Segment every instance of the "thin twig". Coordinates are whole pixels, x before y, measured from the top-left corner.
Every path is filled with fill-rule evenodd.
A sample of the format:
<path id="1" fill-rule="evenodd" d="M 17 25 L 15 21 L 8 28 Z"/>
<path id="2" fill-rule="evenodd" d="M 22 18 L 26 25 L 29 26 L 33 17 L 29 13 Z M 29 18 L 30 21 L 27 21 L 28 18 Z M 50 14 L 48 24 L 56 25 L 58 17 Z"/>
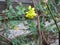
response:
<path id="1" fill-rule="evenodd" d="M 11 41 L 2 35 L 0 35 L 2 38 L 6 39 L 7 42 L 11 43 Z"/>
<path id="2" fill-rule="evenodd" d="M 43 32 L 42 31 L 42 35 L 44 40 L 47 44 L 48 45 L 50 45 L 49 41 L 47 40 Z"/>

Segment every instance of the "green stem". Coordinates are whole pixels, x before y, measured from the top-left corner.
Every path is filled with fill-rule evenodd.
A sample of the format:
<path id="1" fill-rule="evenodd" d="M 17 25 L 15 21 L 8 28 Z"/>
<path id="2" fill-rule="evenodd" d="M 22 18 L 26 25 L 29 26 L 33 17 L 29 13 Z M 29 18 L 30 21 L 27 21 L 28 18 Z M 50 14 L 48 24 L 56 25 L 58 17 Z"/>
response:
<path id="1" fill-rule="evenodd" d="M 60 31 L 58 25 L 57 26 L 57 21 L 55 20 L 54 15 L 51 9 L 50 10 L 50 6 L 47 4 L 46 4 L 48 8 L 48 9 L 50 12 L 51 16 L 55 23 L 58 30 L 59 31 Z"/>

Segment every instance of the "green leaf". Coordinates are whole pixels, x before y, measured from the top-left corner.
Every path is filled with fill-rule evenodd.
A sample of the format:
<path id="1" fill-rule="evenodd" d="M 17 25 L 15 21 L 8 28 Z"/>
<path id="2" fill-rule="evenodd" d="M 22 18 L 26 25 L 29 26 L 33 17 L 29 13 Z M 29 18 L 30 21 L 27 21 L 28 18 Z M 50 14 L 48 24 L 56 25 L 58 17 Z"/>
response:
<path id="1" fill-rule="evenodd" d="M 42 11 L 44 11 L 42 5 L 43 4 L 36 4 L 36 6 L 37 10 Z"/>
<path id="2" fill-rule="evenodd" d="M 16 6 L 16 9 L 19 10 L 20 10 L 20 6 Z"/>
<path id="3" fill-rule="evenodd" d="M 2 16 L 0 16 L 0 20 L 2 20 Z"/>
<path id="4" fill-rule="evenodd" d="M 60 0 L 55 0 L 55 3 L 58 4 Z"/>

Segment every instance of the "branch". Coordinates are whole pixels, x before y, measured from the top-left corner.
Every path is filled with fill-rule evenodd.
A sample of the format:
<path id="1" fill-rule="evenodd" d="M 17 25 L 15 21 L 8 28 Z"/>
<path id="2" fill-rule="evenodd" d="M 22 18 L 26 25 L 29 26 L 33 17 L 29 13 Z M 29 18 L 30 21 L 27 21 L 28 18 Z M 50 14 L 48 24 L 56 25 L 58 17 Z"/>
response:
<path id="1" fill-rule="evenodd" d="M 38 32 L 39 37 L 40 41 L 39 40 L 39 45 L 42 45 L 42 34 L 40 28 L 40 18 L 41 12 L 40 15 L 36 9 L 37 15 L 38 20 L 37 18 L 37 20 Z M 34 0 L 32 0 L 32 3 L 35 8 L 36 8 L 34 2 Z M 40 0 L 36 0 L 38 1 L 39 4 L 40 2 Z"/>
<path id="2" fill-rule="evenodd" d="M 0 35 L 2 38 L 6 39 L 6 42 L 11 44 L 11 41 L 2 35 Z"/>

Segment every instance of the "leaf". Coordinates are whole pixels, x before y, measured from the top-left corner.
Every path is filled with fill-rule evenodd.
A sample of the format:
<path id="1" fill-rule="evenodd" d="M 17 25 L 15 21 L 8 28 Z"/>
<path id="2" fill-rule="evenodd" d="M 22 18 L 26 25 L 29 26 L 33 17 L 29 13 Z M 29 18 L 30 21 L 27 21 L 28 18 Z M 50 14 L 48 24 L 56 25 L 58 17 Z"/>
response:
<path id="1" fill-rule="evenodd" d="M 55 2 L 57 5 L 60 0 L 55 0 Z"/>
<path id="2" fill-rule="evenodd" d="M 19 10 L 21 8 L 18 6 L 16 6 L 16 9 Z"/>
<path id="3" fill-rule="evenodd" d="M 2 20 L 2 16 L 0 16 L 0 20 Z"/>
<path id="4" fill-rule="evenodd" d="M 42 11 L 43 11 L 43 8 L 41 4 L 36 4 L 36 6 L 37 10 Z"/>

